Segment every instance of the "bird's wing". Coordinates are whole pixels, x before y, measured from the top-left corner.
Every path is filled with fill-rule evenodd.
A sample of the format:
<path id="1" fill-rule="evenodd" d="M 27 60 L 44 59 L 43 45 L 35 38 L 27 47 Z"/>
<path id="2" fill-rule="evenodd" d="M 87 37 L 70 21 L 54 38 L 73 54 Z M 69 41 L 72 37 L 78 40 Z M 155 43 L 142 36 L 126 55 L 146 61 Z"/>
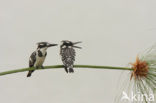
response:
<path id="1" fill-rule="evenodd" d="M 61 50 L 61 53 L 63 64 L 68 67 L 71 66 L 73 66 L 75 59 L 75 50 L 72 48 L 65 48 Z"/>
<path id="2" fill-rule="evenodd" d="M 29 67 L 33 67 L 36 61 L 36 52 L 33 52 L 30 57 L 29 62 Z"/>

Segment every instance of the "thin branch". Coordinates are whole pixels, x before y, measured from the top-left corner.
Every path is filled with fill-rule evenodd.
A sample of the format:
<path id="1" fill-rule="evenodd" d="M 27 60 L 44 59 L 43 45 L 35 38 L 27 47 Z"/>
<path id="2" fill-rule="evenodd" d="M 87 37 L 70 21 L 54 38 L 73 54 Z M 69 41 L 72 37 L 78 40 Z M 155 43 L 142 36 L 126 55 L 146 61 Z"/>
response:
<path id="1" fill-rule="evenodd" d="M 101 66 L 87 65 L 74 65 L 74 68 L 85 68 L 100 69 L 107 69 L 122 70 L 133 70 L 130 68 L 123 67 L 119 67 L 105 66 Z M 21 72 L 29 71 L 30 70 L 34 70 L 34 69 L 35 68 L 21 68 L 23 69 L 9 70 L 11 71 L 0 72 L 0 76 L 7 75 L 7 74 L 11 74 Z M 62 68 L 65 66 L 61 65 L 55 65 L 51 66 L 44 66 L 44 69 L 38 68 L 40 69 L 35 69 L 35 70 L 40 70 L 51 69 Z"/>

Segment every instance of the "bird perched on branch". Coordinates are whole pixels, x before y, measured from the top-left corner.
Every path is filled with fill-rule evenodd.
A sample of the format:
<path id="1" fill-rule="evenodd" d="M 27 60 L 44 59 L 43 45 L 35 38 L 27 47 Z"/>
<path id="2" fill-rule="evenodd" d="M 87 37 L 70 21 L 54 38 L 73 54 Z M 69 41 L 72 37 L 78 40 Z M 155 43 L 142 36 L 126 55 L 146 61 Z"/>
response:
<path id="1" fill-rule="evenodd" d="M 30 57 L 29 62 L 29 67 L 34 67 L 35 69 L 42 68 L 43 69 L 44 68 L 43 65 L 45 59 L 47 54 L 47 50 L 48 48 L 53 46 L 57 46 L 57 44 L 51 44 L 47 42 L 41 42 L 37 43 L 38 47 L 37 47 L 36 51 L 33 52 Z M 34 71 L 35 70 L 30 70 L 27 75 L 27 77 L 30 77 L 31 75 Z"/>
<path id="2" fill-rule="evenodd" d="M 61 45 L 60 48 L 60 54 L 62 58 L 62 61 L 64 65 L 64 68 L 67 74 L 69 71 L 69 73 L 73 73 L 74 72 L 73 67 L 75 59 L 75 53 L 76 55 L 74 48 L 78 48 L 81 49 L 81 47 L 75 46 L 77 44 L 82 42 L 72 42 L 67 40 L 63 40 Z"/>

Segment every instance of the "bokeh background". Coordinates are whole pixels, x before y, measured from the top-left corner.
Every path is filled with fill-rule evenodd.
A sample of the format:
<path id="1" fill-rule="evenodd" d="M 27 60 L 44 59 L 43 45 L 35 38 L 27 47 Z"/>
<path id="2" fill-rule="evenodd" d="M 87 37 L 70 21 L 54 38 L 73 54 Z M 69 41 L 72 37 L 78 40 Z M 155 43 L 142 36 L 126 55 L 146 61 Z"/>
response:
<path id="1" fill-rule="evenodd" d="M 135 60 L 137 54 L 155 43 L 156 39 L 156 1 L 154 0 L 0 0 L 0 71 L 12 70 L 25 67 L 28 67 L 28 60 L 30 55 L 36 48 L 36 43 L 42 41 L 47 41 L 53 43 L 60 43 L 61 40 L 82 41 L 84 42 L 78 46 L 84 47 L 80 50 L 76 49 L 77 55 L 75 64 L 107 65 L 114 66 L 130 66 L 127 64 Z M 12 74 L 0 77 L 0 99 L 1 103 L 74 103 L 114 103 L 114 99 L 118 90 L 118 86 L 124 86 L 119 83 L 122 71 L 116 70 L 109 70 L 87 69 L 80 68 L 75 70 L 75 74 L 66 74 L 64 69 L 56 69 L 37 71 L 34 72 L 31 78 L 26 78 L 27 72 Z M 51 65 L 62 64 L 59 53 L 59 46 L 48 49 L 48 54 L 44 65 Z"/>

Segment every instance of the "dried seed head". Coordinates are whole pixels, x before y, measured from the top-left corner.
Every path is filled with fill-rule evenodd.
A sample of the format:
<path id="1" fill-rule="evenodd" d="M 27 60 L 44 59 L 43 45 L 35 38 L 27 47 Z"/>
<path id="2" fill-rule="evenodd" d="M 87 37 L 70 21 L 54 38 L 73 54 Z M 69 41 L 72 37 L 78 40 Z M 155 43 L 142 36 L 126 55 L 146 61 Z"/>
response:
<path id="1" fill-rule="evenodd" d="M 142 101 L 133 101 L 133 103 L 154 103 L 156 102 L 155 100 L 153 101 L 154 98 L 156 98 L 156 45 L 155 45 L 150 48 L 145 50 L 145 51 L 139 53 L 139 54 L 136 59 L 135 63 L 131 63 L 131 66 L 132 70 L 130 71 L 130 75 L 125 73 L 124 78 L 126 77 L 128 80 L 130 76 L 131 80 L 130 81 L 126 80 L 125 80 L 121 91 L 119 96 L 120 98 L 116 100 L 118 101 L 115 103 L 127 103 L 127 101 L 121 101 L 121 98 L 123 95 L 123 91 L 124 91 L 129 95 L 131 95 L 131 93 L 136 94 L 143 95 L 141 94 L 145 95 L 144 94 L 147 96 L 143 96 L 141 100 Z M 149 96 L 151 97 L 149 101 Z M 139 96 L 138 100 L 140 98 Z M 152 101 L 152 102 L 150 101 L 151 99 Z"/>
<path id="2" fill-rule="evenodd" d="M 137 55 L 136 62 L 135 63 L 131 63 L 133 71 L 131 75 L 131 80 L 134 76 L 135 79 L 145 78 L 144 77 L 146 78 L 148 73 L 148 69 L 149 69 L 148 65 L 146 61 L 141 61 Z"/>

